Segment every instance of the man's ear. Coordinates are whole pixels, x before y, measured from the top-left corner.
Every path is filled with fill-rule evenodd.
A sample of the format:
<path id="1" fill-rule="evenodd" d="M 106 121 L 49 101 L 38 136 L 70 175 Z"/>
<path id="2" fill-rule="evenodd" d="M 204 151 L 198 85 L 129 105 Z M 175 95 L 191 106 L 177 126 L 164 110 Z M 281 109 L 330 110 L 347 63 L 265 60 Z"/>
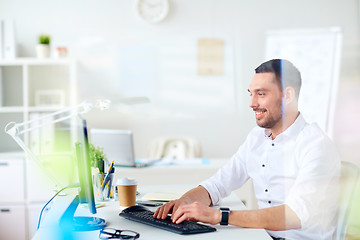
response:
<path id="1" fill-rule="evenodd" d="M 295 91 L 293 87 L 288 86 L 288 88 L 287 86 L 284 90 L 284 99 L 286 104 L 288 104 L 294 101 L 295 99 Z"/>

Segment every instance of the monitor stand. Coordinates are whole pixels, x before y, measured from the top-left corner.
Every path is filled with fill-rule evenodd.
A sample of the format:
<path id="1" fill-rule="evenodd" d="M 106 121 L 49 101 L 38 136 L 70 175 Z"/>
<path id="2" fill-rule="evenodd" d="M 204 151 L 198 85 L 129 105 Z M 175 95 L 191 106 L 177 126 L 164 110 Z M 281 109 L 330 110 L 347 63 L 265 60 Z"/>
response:
<path id="1" fill-rule="evenodd" d="M 71 203 L 67 208 L 62 216 L 60 220 L 60 225 L 61 229 L 67 230 L 78 231 L 90 231 L 97 230 L 105 228 L 106 224 L 104 219 L 96 217 L 84 216 L 74 216 L 76 210 L 79 204 L 79 195 L 76 195 L 76 196 Z"/>

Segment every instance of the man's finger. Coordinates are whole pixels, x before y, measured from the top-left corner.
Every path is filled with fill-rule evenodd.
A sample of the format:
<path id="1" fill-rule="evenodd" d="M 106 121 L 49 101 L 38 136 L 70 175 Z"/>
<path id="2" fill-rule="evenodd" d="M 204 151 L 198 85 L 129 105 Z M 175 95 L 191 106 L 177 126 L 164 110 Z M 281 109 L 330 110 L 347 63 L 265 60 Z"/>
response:
<path id="1" fill-rule="evenodd" d="M 177 208 L 177 211 L 172 214 L 172 218 L 171 218 L 173 222 L 177 222 L 185 213 L 189 211 L 189 205 L 182 205 Z M 186 220 L 185 218 L 184 220 Z"/>
<path id="2" fill-rule="evenodd" d="M 172 202 L 168 202 L 167 204 L 163 205 L 162 211 L 160 217 L 161 219 L 165 219 L 167 216 L 171 211 L 174 205 L 174 201 L 170 201 Z"/>

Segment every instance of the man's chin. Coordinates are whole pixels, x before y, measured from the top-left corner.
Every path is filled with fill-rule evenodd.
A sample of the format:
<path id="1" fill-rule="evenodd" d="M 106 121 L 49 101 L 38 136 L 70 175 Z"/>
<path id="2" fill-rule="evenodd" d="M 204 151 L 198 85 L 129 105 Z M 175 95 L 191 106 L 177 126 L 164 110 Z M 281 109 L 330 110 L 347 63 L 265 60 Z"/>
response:
<path id="1" fill-rule="evenodd" d="M 256 121 L 257 125 L 260 127 L 264 128 L 263 123 L 261 121 L 257 120 Z"/>
<path id="2" fill-rule="evenodd" d="M 269 124 L 268 124 L 265 122 L 263 122 L 259 120 L 256 121 L 256 122 L 259 127 L 264 128 L 270 128 Z"/>

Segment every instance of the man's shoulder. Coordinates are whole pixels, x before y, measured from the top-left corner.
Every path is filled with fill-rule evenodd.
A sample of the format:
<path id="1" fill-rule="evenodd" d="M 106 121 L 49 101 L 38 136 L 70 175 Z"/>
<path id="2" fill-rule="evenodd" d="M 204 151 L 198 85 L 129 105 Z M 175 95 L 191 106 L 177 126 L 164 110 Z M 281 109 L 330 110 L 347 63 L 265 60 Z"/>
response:
<path id="1" fill-rule="evenodd" d="M 323 151 L 337 153 L 336 147 L 335 144 L 329 137 L 319 126 L 317 123 L 310 123 L 305 125 L 305 126 L 297 138 L 297 142 L 300 143 L 301 146 L 303 150 L 308 149 L 308 150 L 313 149 L 317 149 L 317 151 Z"/>
<path id="2" fill-rule="evenodd" d="M 328 135 L 321 129 L 317 123 L 313 122 L 314 123 L 307 123 L 302 130 L 300 136 L 303 137 L 313 139 L 321 139 L 325 141 L 331 141 Z"/>

